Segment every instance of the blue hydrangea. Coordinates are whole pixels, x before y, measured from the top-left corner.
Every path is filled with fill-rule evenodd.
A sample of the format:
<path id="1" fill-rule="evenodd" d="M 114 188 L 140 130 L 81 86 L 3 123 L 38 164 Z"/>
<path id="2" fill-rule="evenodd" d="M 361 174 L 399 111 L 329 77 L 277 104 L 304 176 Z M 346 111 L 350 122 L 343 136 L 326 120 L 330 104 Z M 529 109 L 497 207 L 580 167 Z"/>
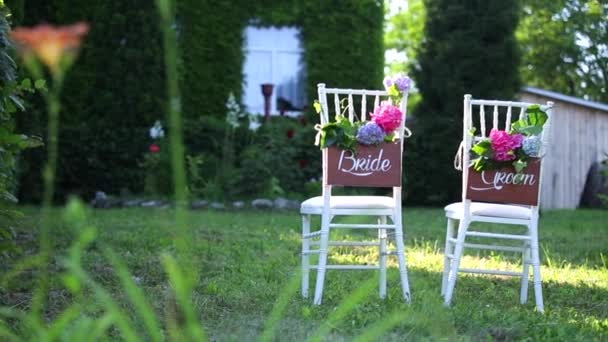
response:
<path id="1" fill-rule="evenodd" d="M 380 143 L 384 140 L 385 134 L 381 127 L 373 121 L 369 121 L 364 125 L 359 128 L 357 133 L 356 138 L 358 142 L 364 145 L 371 145 Z"/>
<path id="2" fill-rule="evenodd" d="M 403 93 L 408 91 L 409 90 L 411 81 L 409 77 L 404 75 L 398 75 L 393 78 L 393 81 L 396 87 L 399 91 Z"/>
<path id="3" fill-rule="evenodd" d="M 523 139 L 522 148 L 524 152 L 525 153 L 529 156 L 533 157 L 537 157 L 539 153 L 541 145 L 541 140 L 539 136 L 529 136 Z"/>

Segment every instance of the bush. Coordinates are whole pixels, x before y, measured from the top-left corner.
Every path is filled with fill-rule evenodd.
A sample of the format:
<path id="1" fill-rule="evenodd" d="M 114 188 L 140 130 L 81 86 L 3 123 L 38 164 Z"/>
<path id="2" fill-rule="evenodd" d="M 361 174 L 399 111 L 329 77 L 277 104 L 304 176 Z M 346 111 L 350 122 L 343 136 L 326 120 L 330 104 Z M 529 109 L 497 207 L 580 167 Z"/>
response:
<path id="1" fill-rule="evenodd" d="M 517 2 L 496 0 L 480 0 L 458 3 L 447 0 L 429 0 L 425 2 L 427 13 L 425 28 L 425 39 L 418 54 L 419 62 L 412 75 L 422 95 L 422 100 L 415 109 L 415 123 L 411 126 L 414 136 L 406 142 L 407 155 L 404 165 L 408 202 L 420 204 L 441 204 L 460 198 L 461 185 L 460 174 L 452 168 L 452 162 L 462 136 L 463 94 L 472 94 L 475 98 L 512 99 L 520 87 L 518 71 L 519 56 L 514 35 L 517 24 L 518 8 Z"/>
<path id="2" fill-rule="evenodd" d="M 125 187 L 134 192 L 143 192 L 145 175 L 138 164 L 148 145 L 146 131 L 155 120 L 163 119 L 165 84 L 161 38 L 153 0 L 88 1 L 77 6 L 71 0 L 51 0 L 44 2 L 28 2 L 23 11 L 24 26 L 45 22 L 64 24 L 84 20 L 90 22 L 91 30 L 82 49 L 79 60 L 67 77 L 63 94 L 62 126 L 60 136 L 61 166 L 58 178 L 58 197 L 63 198 L 70 193 L 77 193 L 89 198 L 97 190 L 116 193 Z M 310 104 L 316 96 L 316 83 L 325 82 L 331 86 L 362 88 L 379 87 L 383 74 L 383 3 L 375 0 L 337 1 L 320 2 L 311 0 L 274 0 L 261 2 L 240 0 L 230 2 L 181 0 L 177 2 L 176 27 L 180 46 L 180 80 L 186 144 L 190 155 L 203 155 L 203 173 L 206 182 L 212 182 L 221 163 L 220 151 L 225 131 L 223 126 L 226 99 L 231 91 L 239 98 L 243 82 L 242 66 L 244 58 L 242 33 L 247 24 L 298 26 L 302 31 L 303 61 L 307 68 L 306 89 Z M 27 158 L 23 164 L 20 193 L 29 200 L 37 200 L 41 182 L 38 167 L 43 159 L 42 154 Z M 286 190 L 302 188 L 300 179 L 308 173 L 300 170 L 298 158 L 295 163 L 296 172 L 281 171 L 275 177 Z M 43 135 L 46 117 L 39 109 L 19 126 Z M 236 133 L 234 142 L 235 156 L 241 155 L 245 147 L 259 142 L 240 140 L 251 139 L 250 135 Z M 296 155 L 314 165 L 319 158 L 319 154 Z M 239 176 L 221 172 L 224 184 Z M 313 151 L 312 140 L 305 141 Z M 312 126 L 306 134 L 313 135 Z M 280 151 L 285 155 L 291 155 L 289 151 Z M 352 29 L 355 22 L 358 30 Z M 248 152 L 257 155 L 262 152 Z"/>

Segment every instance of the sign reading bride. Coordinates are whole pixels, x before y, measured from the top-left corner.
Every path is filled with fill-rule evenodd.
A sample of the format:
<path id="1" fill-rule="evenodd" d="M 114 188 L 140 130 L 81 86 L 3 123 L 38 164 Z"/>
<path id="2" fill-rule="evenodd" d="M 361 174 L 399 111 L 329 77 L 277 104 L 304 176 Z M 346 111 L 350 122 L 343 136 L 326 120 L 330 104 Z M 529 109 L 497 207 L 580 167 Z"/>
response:
<path id="1" fill-rule="evenodd" d="M 474 201 L 529 205 L 537 205 L 538 201 L 538 192 L 540 181 L 540 159 L 534 157 L 522 171 L 518 173 L 511 167 L 504 168 L 496 170 L 485 170 L 480 172 L 476 171 L 471 166 L 468 176 L 468 181 L 467 198 Z"/>
<path id="2" fill-rule="evenodd" d="M 382 143 L 376 146 L 370 145 L 369 146 L 361 145 L 357 146 L 356 152 L 340 149 L 334 146 L 327 148 L 327 178 L 328 184 L 347 186 L 376 187 L 392 187 L 401 185 L 401 148 L 399 142 L 394 143 Z"/>

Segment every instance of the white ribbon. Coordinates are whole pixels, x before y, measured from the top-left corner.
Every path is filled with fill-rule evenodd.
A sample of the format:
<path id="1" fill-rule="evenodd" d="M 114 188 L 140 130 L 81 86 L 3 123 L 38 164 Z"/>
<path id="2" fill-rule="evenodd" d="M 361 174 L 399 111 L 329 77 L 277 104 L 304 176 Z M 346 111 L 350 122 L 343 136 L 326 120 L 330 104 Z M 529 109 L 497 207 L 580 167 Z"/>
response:
<path id="1" fill-rule="evenodd" d="M 322 131 L 322 125 L 320 124 L 316 124 L 314 127 L 314 128 L 317 132 L 317 133 L 315 137 L 315 146 L 319 146 L 320 142 L 320 139 Z"/>
<path id="2" fill-rule="evenodd" d="M 457 170 L 462 171 L 462 159 L 463 155 L 462 155 L 464 148 L 464 141 L 461 141 L 461 142 L 457 150 L 454 161 L 454 168 Z"/>

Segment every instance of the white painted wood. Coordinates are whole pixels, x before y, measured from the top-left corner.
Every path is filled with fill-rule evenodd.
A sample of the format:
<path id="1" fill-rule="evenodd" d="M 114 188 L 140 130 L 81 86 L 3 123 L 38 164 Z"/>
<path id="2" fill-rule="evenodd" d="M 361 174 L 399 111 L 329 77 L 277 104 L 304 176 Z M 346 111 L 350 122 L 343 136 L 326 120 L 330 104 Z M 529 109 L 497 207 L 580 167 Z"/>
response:
<path id="1" fill-rule="evenodd" d="M 491 233 L 485 232 L 467 231 L 466 236 L 480 237 L 495 238 L 505 239 L 522 240 L 530 240 L 530 236 L 515 235 L 511 234 L 507 234 Z"/>
<path id="2" fill-rule="evenodd" d="M 367 114 L 366 101 L 367 97 L 366 95 L 362 95 L 361 108 L 361 120 L 363 121 L 367 121 Z"/>
<path id="3" fill-rule="evenodd" d="M 473 100 L 470 95 L 465 95 L 463 115 L 463 136 L 462 171 L 463 175 L 462 182 L 462 212 L 454 212 L 454 204 L 445 208 L 448 222 L 441 293 L 444 297 L 444 303 L 449 306 L 452 299 L 458 272 L 518 276 L 522 276 L 520 300 L 523 304 L 527 297 L 528 264 L 532 265 L 533 271 L 536 308 L 541 313 L 544 309 L 540 272 L 540 261 L 538 247 L 538 206 L 529 206 L 529 218 L 524 215 L 520 218 L 504 217 L 497 214 L 491 216 L 471 215 L 471 202 L 466 199 L 467 182 L 468 178 L 469 150 L 476 139 L 467 133 L 474 127 L 471 117 L 474 106 L 479 106 L 480 120 L 478 134 L 482 138 L 486 136 L 486 128 L 484 110 L 484 106 L 489 105 L 494 107 L 492 128 L 497 128 L 500 123 L 500 107 L 506 107 L 505 128 L 509 127 L 511 122 L 512 108 L 520 108 L 520 119 L 530 103 L 492 100 Z M 469 268 L 460 268 L 460 261 L 465 248 L 482 249 L 522 253 L 523 272 Z M 476 231 L 469 231 L 469 225 L 473 222 L 485 222 L 521 225 L 527 226 L 527 232 L 523 234 L 513 234 Z M 469 243 L 465 242 L 466 237 L 488 238 L 519 241 L 523 242 L 523 247 Z M 549 140 L 552 124 L 555 120 L 552 109 L 553 103 L 547 101 L 546 110 L 549 118 L 543 130 L 541 140 L 544 146 L 549 146 Z M 549 158 L 545 156 L 541 165 L 541 172 L 538 196 L 541 202 L 541 192 L 543 180 L 543 166 Z M 459 220 L 458 232 L 456 238 L 453 235 L 453 224 L 454 220 Z"/>
<path id="4" fill-rule="evenodd" d="M 359 229 L 380 228 L 390 229 L 394 229 L 396 225 L 392 224 L 330 224 L 330 228 L 340 228 Z"/>
<path id="5" fill-rule="evenodd" d="M 498 129 L 498 106 L 496 105 L 494 106 L 493 115 L 493 127 L 494 129 Z"/>
<path id="6" fill-rule="evenodd" d="M 483 138 L 487 137 L 486 136 L 486 131 L 485 112 L 484 107 L 482 104 L 479 108 L 480 124 L 480 133 Z"/>
<path id="7" fill-rule="evenodd" d="M 369 270 L 376 269 L 380 270 L 379 296 L 383 299 L 386 295 L 386 266 L 387 256 L 396 255 L 398 260 L 402 294 L 406 302 L 410 304 L 410 291 L 406 265 L 401 203 L 401 187 L 394 187 L 390 205 L 385 208 L 378 208 L 340 207 L 339 209 L 331 207 L 332 191 L 332 186 L 327 184 L 327 153 L 323 150 L 323 186 L 322 191 L 323 205 L 317 205 L 318 199 L 310 200 L 300 211 L 304 218 L 310 215 L 321 215 L 321 230 L 314 232 L 306 231 L 307 225 L 303 223 L 303 240 L 302 255 L 319 254 L 317 265 L 308 264 L 307 269 L 317 269 L 317 274 L 313 304 L 319 305 L 322 301 L 325 274 L 327 269 L 348 270 Z M 335 115 L 342 114 L 344 110 L 341 105 L 348 106 L 348 119 L 352 122 L 357 119 L 354 103 L 360 97 L 362 111 L 361 118 L 366 118 L 366 96 L 374 96 L 374 109 L 380 105 L 382 99 L 389 100 L 388 91 L 382 90 L 347 89 L 326 88 L 325 84 L 319 83 L 318 88 L 319 102 L 322 108 L 321 119 L 321 125 L 330 122 Z M 378 265 L 332 265 L 327 263 L 328 255 L 328 249 L 334 246 L 344 246 L 348 247 L 365 246 L 379 247 L 379 258 Z M 378 241 L 370 242 L 329 241 L 331 228 L 346 229 L 376 229 L 378 233 Z M 374 216 L 378 218 L 378 224 L 359 223 L 332 223 L 333 218 L 337 216 Z M 398 138 L 405 136 L 405 123 L 407 116 L 407 94 L 404 94 L 400 107 L 404 115 L 402 122 L 397 131 Z M 388 251 L 388 231 L 394 232 L 396 251 Z M 333 114 L 327 104 L 327 96 L 334 96 Z M 348 103 L 341 103 L 340 94 Z M 391 218 L 392 224 L 387 224 L 387 217 Z M 304 296 L 304 286 L 306 281 L 302 279 L 302 284 Z M 400 145 L 403 152 L 403 138 Z M 306 260 L 302 257 L 303 267 Z M 320 240 L 311 241 L 314 237 Z M 313 246 L 319 249 L 309 249 Z M 372 195 L 369 200 L 374 200 Z"/>
<path id="8" fill-rule="evenodd" d="M 309 282 L 309 240 L 308 236 L 310 231 L 310 215 L 302 215 L 302 268 L 301 293 L 303 298 L 308 298 Z"/>
<path id="9" fill-rule="evenodd" d="M 497 270 L 475 269 L 471 268 L 459 268 L 459 272 L 467 273 L 486 274 L 496 275 L 509 276 L 522 276 L 522 273 L 520 272 L 507 271 Z"/>
<path id="10" fill-rule="evenodd" d="M 379 297 L 383 299 L 386 297 L 387 285 L 387 274 L 386 263 L 388 254 L 387 249 L 387 233 L 386 229 L 378 229 L 379 249 L 379 268 L 380 272 L 379 277 Z M 378 219 L 378 225 L 385 225 L 387 221 L 387 216 L 380 216 Z"/>

